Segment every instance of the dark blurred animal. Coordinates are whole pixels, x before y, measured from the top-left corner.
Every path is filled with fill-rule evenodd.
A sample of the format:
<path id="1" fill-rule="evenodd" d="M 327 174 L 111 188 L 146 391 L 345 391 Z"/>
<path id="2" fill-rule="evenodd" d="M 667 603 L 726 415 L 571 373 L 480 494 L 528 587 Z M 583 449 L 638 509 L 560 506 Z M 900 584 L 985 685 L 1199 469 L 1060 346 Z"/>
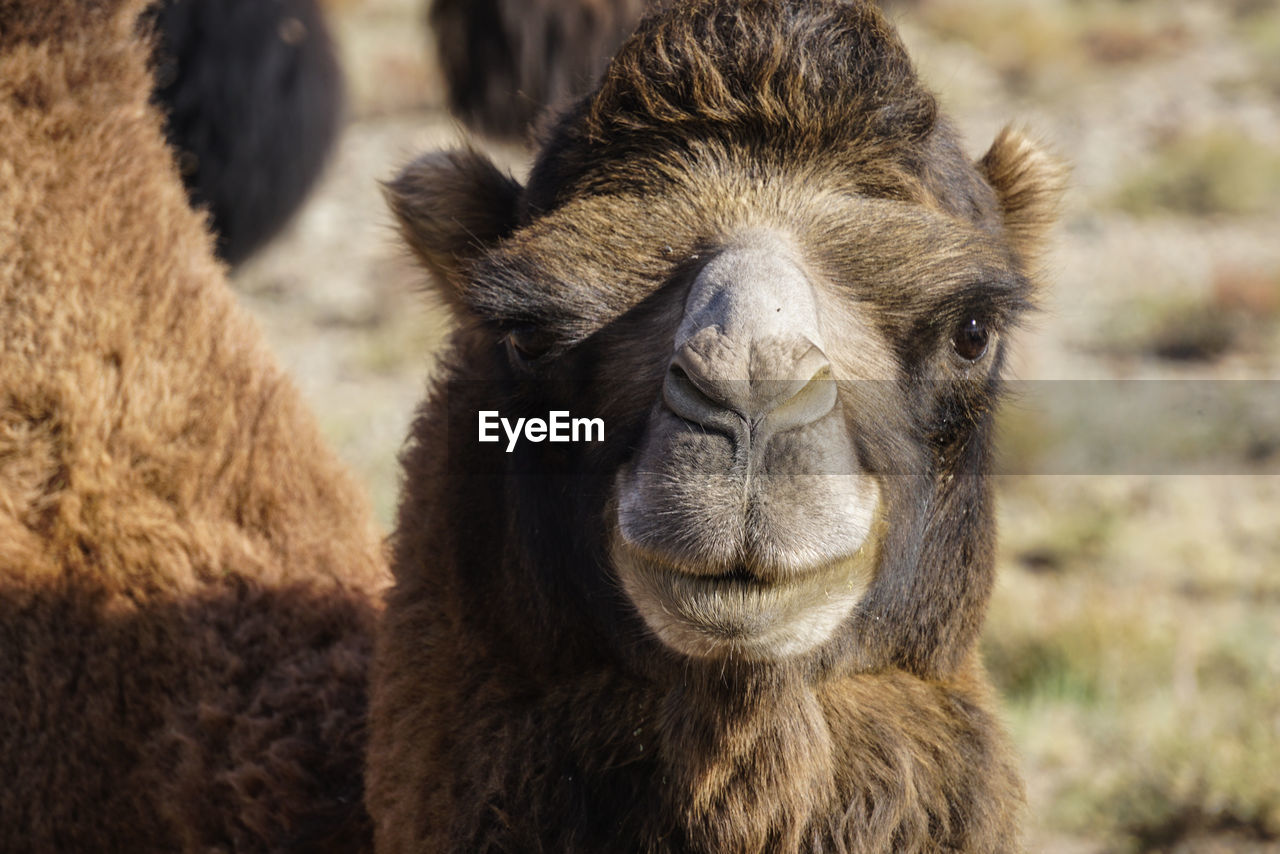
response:
<path id="1" fill-rule="evenodd" d="M 1035 295 L 1034 260 L 1062 184 L 1059 165 L 1022 134 L 1006 129 L 977 163 L 969 161 L 892 29 L 872 3 L 829 0 L 690 0 L 640 24 L 591 92 L 554 125 L 523 187 L 473 150 L 425 155 L 387 188 L 403 231 L 460 321 L 435 389 L 413 427 L 392 561 L 396 581 L 383 618 L 374 672 L 367 796 L 379 851 L 1009 852 L 1019 850 L 1020 778 L 997 719 L 977 643 L 993 581 L 995 530 L 987 473 L 1007 339 Z M 477 413 L 493 410 L 513 420 L 564 410 L 605 419 L 603 443 L 477 442 Z"/>
<path id="2" fill-rule="evenodd" d="M 364 497 L 323 441 L 313 418 L 227 286 L 202 217 L 190 208 L 151 97 L 150 42 L 139 35 L 140 0 L 0 0 L 0 849 L 6 852 L 173 851 L 360 851 L 370 846 L 370 826 L 361 804 L 367 670 L 386 561 Z"/>
<path id="3" fill-rule="evenodd" d="M 209 209 L 219 256 L 232 265 L 240 264 L 282 230 L 316 182 L 336 142 L 343 110 L 343 77 L 321 8 L 315 0 L 163 0 L 150 14 L 157 32 L 155 99 L 166 114 L 166 135 L 178 154 L 181 173 L 193 205 Z"/>
<path id="4" fill-rule="evenodd" d="M 590 89 L 614 52 L 654 0 L 433 0 L 428 16 L 446 83 L 450 110 L 472 128 L 496 136 L 523 139 L 546 109 L 562 106 Z"/>

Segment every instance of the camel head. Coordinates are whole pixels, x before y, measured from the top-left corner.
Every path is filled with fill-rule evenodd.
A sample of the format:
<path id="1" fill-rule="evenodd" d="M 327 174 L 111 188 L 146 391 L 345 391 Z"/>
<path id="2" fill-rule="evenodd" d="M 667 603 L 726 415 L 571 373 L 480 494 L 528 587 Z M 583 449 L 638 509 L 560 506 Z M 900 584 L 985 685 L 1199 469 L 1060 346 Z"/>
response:
<path id="1" fill-rule="evenodd" d="M 1006 129 L 977 162 L 969 160 L 874 4 L 808 0 L 696 1 L 645 21 L 620 50 L 598 85 L 550 130 L 527 181 L 519 184 L 470 149 L 430 155 L 411 164 L 387 188 L 403 232 L 460 322 L 450 376 L 460 419 L 481 408 L 526 416 L 561 411 L 603 419 L 606 434 L 599 444 L 464 448 L 477 432 L 459 420 L 451 466 L 482 457 L 515 500 L 506 530 L 527 541 L 515 551 L 546 612 L 588 623 L 623 651 L 659 647 L 670 660 L 730 666 L 903 667 L 925 675 L 957 666 L 973 645 L 991 585 L 994 534 L 987 484 L 993 416 L 1010 335 L 1035 298 L 1034 262 L 1062 183 L 1057 163 L 1022 133 Z"/>

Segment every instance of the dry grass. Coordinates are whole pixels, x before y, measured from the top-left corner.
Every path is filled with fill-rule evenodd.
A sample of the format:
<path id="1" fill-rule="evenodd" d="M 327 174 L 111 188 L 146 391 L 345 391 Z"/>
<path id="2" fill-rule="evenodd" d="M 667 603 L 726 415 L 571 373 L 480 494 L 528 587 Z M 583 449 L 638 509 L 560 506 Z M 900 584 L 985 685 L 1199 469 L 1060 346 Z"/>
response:
<path id="1" fill-rule="evenodd" d="M 1177 137 L 1156 149 L 1148 163 L 1124 182 L 1115 195 L 1114 202 L 1121 209 L 1139 215 L 1170 214 L 1196 217 L 1280 214 L 1280 150 L 1240 133 L 1220 128 L 1206 133 Z"/>
<path id="2" fill-rule="evenodd" d="M 1101 70 L 1175 55 L 1190 37 L 1185 24 L 1169 18 L 1156 3 L 1079 0 L 1069 3 L 1029 3 L 1006 0 L 978 3 L 969 0 L 925 0 L 914 10 L 918 19 L 941 39 L 968 42 L 981 50 L 984 61 L 997 71 L 1013 91 L 1043 93 L 1061 89 Z"/>
<path id="3" fill-rule="evenodd" d="M 1274 508 L 1279 489 L 1274 478 L 1115 477 L 1010 479 L 1001 495 L 1008 564 L 992 608 L 986 642 L 987 663 L 1006 696 L 1009 713 L 1033 781 L 1038 825 L 1095 839 L 1117 850 L 1149 850 L 1187 836 L 1229 830 L 1246 841 L 1280 840 L 1280 602 L 1280 577 L 1274 573 L 1280 530 L 1257 518 L 1230 518 L 1213 511 L 1226 498 Z M 1054 554 L 1052 563 L 1026 562 L 1027 555 Z"/>

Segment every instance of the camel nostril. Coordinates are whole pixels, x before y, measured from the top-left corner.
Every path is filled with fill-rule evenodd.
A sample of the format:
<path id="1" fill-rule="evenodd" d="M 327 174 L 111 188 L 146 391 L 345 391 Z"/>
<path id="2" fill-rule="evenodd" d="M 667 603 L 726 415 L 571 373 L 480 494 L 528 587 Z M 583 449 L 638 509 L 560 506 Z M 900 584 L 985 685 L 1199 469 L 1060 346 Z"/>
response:
<path id="1" fill-rule="evenodd" d="M 788 389 L 774 398 L 773 405 L 754 427 L 756 432 L 771 435 L 811 423 L 823 417 L 834 408 L 837 398 L 837 389 L 830 363 L 824 363 L 818 367 L 808 380 L 791 384 Z"/>
<path id="2" fill-rule="evenodd" d="M 743 427 L 743 416 L 717 394 L 715 387 L 708 383 L 696 383 L 685 368 L 673 362 L 669 367 L 663 386 L 663 397 L 666 404 L 675 414 L 688 421 L 733 435 Z"/>
<path id="3" fill-rule="evenodd" d="M 830 363 L 823 352 L 815 346 L 810 346 L 784 370 L 766 369 L 756 370 L 750 379 L 714 377 L 709 370 L 699 370 L 705 363 L 680 350 L 672 360 L 663 387 L 664 402 L 673 412 L 688 421 L 735 435 L 745 427 L 750 433 L 771 434 L 815 421 L 831 411 L 836 401 L 836 387 Z M 779 374 L 801 378 L 795 379 L 776 379 Z"/>

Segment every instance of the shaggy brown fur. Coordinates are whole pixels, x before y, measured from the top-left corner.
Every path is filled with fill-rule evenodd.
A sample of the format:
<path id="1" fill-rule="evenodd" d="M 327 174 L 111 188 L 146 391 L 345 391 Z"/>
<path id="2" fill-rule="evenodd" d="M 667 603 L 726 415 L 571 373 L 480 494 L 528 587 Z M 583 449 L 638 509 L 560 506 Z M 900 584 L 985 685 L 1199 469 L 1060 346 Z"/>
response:
<path id="1" fill-rule="evenodd" d="M 2 0 L 0 14 L 0 848 L 6 852 L 359 850 L 368 844 L 368 822 L 360 806 L 366 670 L 384 559 L 363 498 L 323 442 L 295 389 L 267 351 L 253 322 L 235 305 L 200 215 L 191 211 L 149 98 L 148 44 L 134 32 L 142 0 Z"/>
<path id="2" fill-rule="evenodd" d="M 619 44 L 629 34 L 648 6 L 656 5 L 656 0 L 433 0 L 428 17 L 435 37 L 437 53 L 447 85 L 450 109 L 471 127 L 492 134 L 523 139 L 547 107 L 558 107 L 589 90 Z"/>
<path id="3" fill-rule="evenodd" d="M 470 151 L 428 156 L 409 166 L 388 190 L 404 231 L 462 321 L 442 378 L 413 428 L 393 558 L 396 585 L 388 600 L 374 673 L 367 799 L 380 851 L 1004 852 L 1017 850 L 1021 784 L 996 718 L 976 645 L 993 579 L 994 523 L 986 474 L 1006 336 L 1033 296 L 1029 265 L 1062 183 L 1058 167 L 1021 135 L 1007 131 L 976 166 L 967 160 L 894 34 L 871 3 L 827 0 L 693 0 L 647 22 L 621 49 L 597 91 L 563 116 L 522 189 Z M 768 502 L 725 506 L 714 496 L 733 469 L 715 456 L 729 439 L 673 418 L 662 395 L 687 297 L 711 259 L 762 233 L 784 236 L 817 294 L 839 404 L 821 424 L 858 451 L 854 470 L 820 471 L 874 482 L 881 498 L 868 536 L 875 562 L 868 590 L 835 631 L 791 656 L 747 655 L 676 609 L 664 617 L 709 638 L 706 651 L 669 644 L 631 593 L 628 562 L 660 555 L 655 573 L 707 580 L 712 591 L 771 590 L 770 565 L 752 544 L 799 542 L 818 554 L 831 540 L 807 518 L 826 509 L 819 479 L 760 485 Z M 513 453 L 474 441 L 478 409 L 517 418 L 562 409 L 606 419 L 603 445 L 523 444 Z M 653 520 L 638 558 L 620 508 L 630 501 Z M 970 319 L 990 328 L 990 346 L 970 359 L 956 342 Z M 795 530 L 769 530 L 765 520 L 779 508 L 796 512 Z M 630 488 L 642 463 L 663 475 L 648 493 Z M 749 511 L 745 534 L 708 529 L 705 519 L 736 520 Z M 826 448 L 803 428 L 794 443 L 811 455 Z M 724 564 L 698 555 L 739 554 Z"/>

